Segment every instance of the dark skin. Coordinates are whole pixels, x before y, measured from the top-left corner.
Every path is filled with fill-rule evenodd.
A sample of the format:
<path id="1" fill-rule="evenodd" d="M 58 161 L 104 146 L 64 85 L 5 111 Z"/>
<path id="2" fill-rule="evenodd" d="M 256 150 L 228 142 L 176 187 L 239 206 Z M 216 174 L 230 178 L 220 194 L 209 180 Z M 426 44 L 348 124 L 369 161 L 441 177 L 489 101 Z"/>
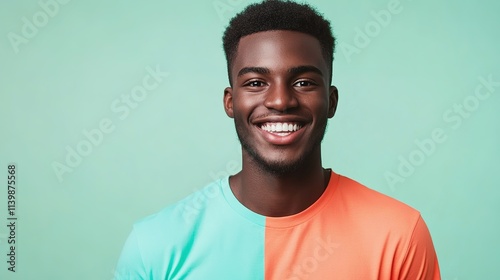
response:
<path id="1" fill-rule="evenodd" d="M 242 144 L 242 170 L 229 179 L 230 186 L 237 199 L 249 209 L 264 216 L 277 217 L 292 215 L 301 212 L 314 203 L 322 194 L 329 180 L 330 172 L 322 168 L 321 153 L 321 142 L 326 126 L 327 119 L 334 116 L 338 99 L 337 89 L 329 83 L 331 74 L 322 53 L 319 41 L 310 35 L 293 31 L 278 30 L 255 33 L 241 38 L 231 70 L 232 87 L 226 88 L 224 92 L 224 107 L 228 116 L 234 119 L 238 135 Z M 289 131 L 269 131 L 270 127 L 288 123 Z"/>

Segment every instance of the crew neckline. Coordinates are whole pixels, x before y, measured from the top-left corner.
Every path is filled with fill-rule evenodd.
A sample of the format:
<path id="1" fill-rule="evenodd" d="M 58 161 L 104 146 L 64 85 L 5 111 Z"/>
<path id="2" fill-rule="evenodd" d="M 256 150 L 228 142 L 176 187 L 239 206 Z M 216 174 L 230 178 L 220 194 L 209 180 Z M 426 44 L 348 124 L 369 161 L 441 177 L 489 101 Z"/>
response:
<path id="1" fill-rule="evenodd" d="M 259 214 L 249 209 L 238 200 L 232 191 L 229 184 L 229 176 L 224 177 L 222 180 L 222 191 L 226 201 L 233 210 L 246 219 L 260 226 L 268 228 L 282 228 L 293 227 L 307 221 L 316 215 L 333 197 L 333 195 L 337 187 L 340 176 L 333 171 L 330 169 L 330 178 L 325 190 L 319 198 L 314 203 L 304 210 L 298 213 L 292 215 L 280 217 L 270 217 Z"/>

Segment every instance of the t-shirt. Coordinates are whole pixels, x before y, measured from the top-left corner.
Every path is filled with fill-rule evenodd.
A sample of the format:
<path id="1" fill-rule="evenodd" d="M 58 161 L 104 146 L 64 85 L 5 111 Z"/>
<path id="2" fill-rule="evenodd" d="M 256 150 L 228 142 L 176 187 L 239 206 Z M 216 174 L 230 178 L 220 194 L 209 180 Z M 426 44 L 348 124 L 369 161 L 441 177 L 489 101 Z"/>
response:
<path id="1" fill-rule="evenodd" d="M 434 247 L 427 227 L 418 211 L 398 201 L 364 186 L 357 182 L 332 171 L 329 183 L 318 200 L 302 212 L 284 217 L 266 217 L 253 212 L 240 203 L 230 189 L 228 177 L 214 182 L 177 203 L 134 224 L 120 257 L 115 275 L 118 280 L 133 279 L 257 280 L 262 279 L 270 280 L 335 279 L 345 280 L 396 279 L 440 279 L 439 267 Z"/>

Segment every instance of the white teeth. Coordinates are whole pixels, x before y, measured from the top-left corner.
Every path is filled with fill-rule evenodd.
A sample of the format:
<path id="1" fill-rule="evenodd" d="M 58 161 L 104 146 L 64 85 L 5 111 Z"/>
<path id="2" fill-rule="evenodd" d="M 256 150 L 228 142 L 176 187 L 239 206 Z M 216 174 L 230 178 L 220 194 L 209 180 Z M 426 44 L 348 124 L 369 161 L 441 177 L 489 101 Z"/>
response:
<path id="1" fill-rule="evenodd" d="M 298 124 L 286 123 L 266 123 L 262 125 L 261 128 L 262 129 L 269 132 L 294 132 L 300 129 L 302 127 Z"/>

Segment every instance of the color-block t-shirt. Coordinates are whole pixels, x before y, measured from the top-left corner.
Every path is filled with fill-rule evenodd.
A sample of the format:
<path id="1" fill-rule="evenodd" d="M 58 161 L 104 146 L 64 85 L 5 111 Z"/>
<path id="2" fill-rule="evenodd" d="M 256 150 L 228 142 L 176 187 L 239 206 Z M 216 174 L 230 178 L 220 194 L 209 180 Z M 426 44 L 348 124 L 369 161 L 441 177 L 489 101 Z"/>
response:
<path id="1" fill-rule="evenodd" d="M 418 211 L 396 200 L 368 188 L 348 178 L 332 172 L 327 188 L 315 203 L 300 213 L 284 217 L 266 217 L 253 212 L 240 203 L 231 191 L 227 177 L 211 184 L 173 205 L 136 223 L 125 245 L 117 267 L 116 279 L 151 279 L 266 280 L 338 279 L 342 280 L 357 279 L 363 280 L 378 279 L 440 279 L 438 261 L 428 229 Z"/>

